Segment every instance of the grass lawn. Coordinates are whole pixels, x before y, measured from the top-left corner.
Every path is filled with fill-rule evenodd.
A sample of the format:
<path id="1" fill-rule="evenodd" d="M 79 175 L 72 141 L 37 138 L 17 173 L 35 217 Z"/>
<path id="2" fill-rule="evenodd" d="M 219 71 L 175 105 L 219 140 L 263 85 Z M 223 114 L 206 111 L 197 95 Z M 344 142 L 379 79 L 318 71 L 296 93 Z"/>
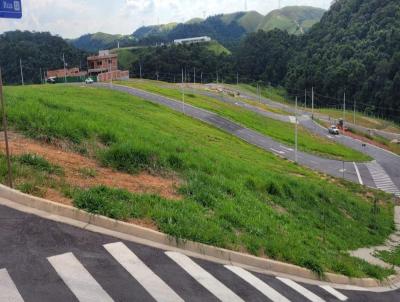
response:
<path id="1" fill-rule="evenodd" d="M 293 103 L 288 101 L 285 97 L 286 91 L 282 88 L 278 88 L 270 86 L 269 87 L 261 86 L 261 95 L 265 98 L 267 98 L 273 101 L 285 104 L 288 104 L 293 105 Z M 258 96 L 257 87 L 254 86 L 249 84 L 239 84 L 239 88 L 240 88 L 245 91 L 250 92 Z"/>
<path id="2" fill-rule="evenodd" d="M 398 247 L 392 251 L 381 251 L 376 253 L 377 258 L 378 257 L 387 263 L 398 266 L 400 266 L 400 246 Z"/>
<path id="3" fill-rule="evenodd" d="M 235 105 L 222 102 L 210 97 L 195 94 L 188 90 L 185 97 L 186 102 L 200 108 L 211 111 L 251 129 L 255 130 L 272 138 L 293 147 L 295 143 L 294 124 L 282 122 L 268 118 Z M 352 149 L 312 133 L 303 127 L 299 127 L 299 148 L 300 150 L 331 158 L 350 161 L 367 161 L 372 159 L 370 157 Z M 122 85 L 134 87 L 165 96 L 177 100 L 181 100 L 182 96 L 181 91 L 178 89 L 163 87 L 152 82 L 151 81 L 122 81 L 117 83 Z"/>
<path id="4" fill-rule="evenodd" d="M 103 165 L 134 174 L 143 171 L 165 175 L 173 172 L 182 180 L 179 189 L 182 200 L 170 200 L 154 195 L 142 195 L 100 186 L 85 190 L 79 189 L 62 191 L 74 198 L 75 205 L 88 211 L 119 219 L 150 219 L 159 230 L 173 236 L 280 260 L 306 267 L 320 274 L 329 271 L 356 277 L 370 276 L 382 279 L 393 271 L 373 266 L 349 255 L 347 251 L 362 247 L 381 244 L 393 230 L 393 206 L 388 195 L 337 179 L 326 177 L 275 156 L 210 126 L 162 106 L 156 105 L 124 93 L 90 87 L 47 85 L 41 86 L 5 87 L 5 97 L 11 127 L 33 138 L 49 142 L 63 140 L 73 145 L 83 154 L 90 153 Z M 18 161 L 19 165 L 35 171 L 28 175 L 35 178 L 35 173 L 61 173 L 57 167 L 50 166 L 40 159 L 27 156 Z M 5 162 L 1 157 L 0 166 L 0 176 L 5 180 Z M 375 197 L 378 201 L 380 211 L 371 211 Z"/>

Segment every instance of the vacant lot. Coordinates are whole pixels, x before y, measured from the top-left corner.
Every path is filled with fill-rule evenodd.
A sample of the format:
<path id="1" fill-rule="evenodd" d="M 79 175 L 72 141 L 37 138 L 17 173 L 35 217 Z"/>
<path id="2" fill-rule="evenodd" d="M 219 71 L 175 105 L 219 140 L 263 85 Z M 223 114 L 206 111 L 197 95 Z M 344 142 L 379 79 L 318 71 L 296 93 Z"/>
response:
<path id="1" fill-rule="evenodd" d="M 150 103 L 128 95 L 103 89 L 59 86 L 27 86 L 23 87 L 6 87 L 5 92 L 10 123 L 13 128 L 32 138 L 48 143 L 66 146 L 96 160 L 104 166 L 134 175 L 145 172 L 152 175 L 165 178 L 172 174 L 179 178 L 178 189 L 179 199 L 162 197 L 158 195 L 110 188 L 112 186 L 93 186 L 90 190 L 69 184 L 61 193 L 74 200 L 75 205 L 89 211 L 128 221 L 147 220 L 156 228 L 170 235 L 284 261 L 307 267 L 321 274 L 327 270 L 353 276 L 370 276 L 381 278 L 388 275 L 392 271 L 378 268 L 350 256 L 347 252 L 363 246 L 381 244 L 393 229 L 393 208 L 387 195 L 366 189 L 359 186 L 317 174 L 259 149 L 223 132 L 164 107 Z M 56 163 L 46 164 L 43 159 L 30 156 L 25 156 L 15 161 L 25 178 L 38 176 L 58 180 Z M 87 168 L 80 171 L 85 177 L 93 177 L 97 174 Z M 2 159 L 0 169 L 3 182 L 5 178 L 5 165 Z M 374 199 L 378 199 L 379 211 L 373 209 Z M 35 194 L 35 189 L 31 186 L 29 191 Z"/>
<path id="2" fill-rule="evenodd" d="M 185 94 L 185 102 L 200 108 L 214 112 L 226 118 L 236 122 L 244 126 L 257 131 L 290 146 L 294 146 L 295 141 L 294 124 L 287 123 L 271 119 L 237 106 L 219 101 L 211 97 L 196 94 L 189 90 Z M 361 153 L 327 139 L 314 134 L 302 127 L 299 127 L 299 149 L 304 151 L 331 158 L 350 161 L 369 161 L 371 158 Z M 154 82 L 140 81 L 129 81 L 119 82 L 120 84 L 137 88 L 162 95 L 180 101 L 182 98 L 181 90 L 177 89 L 163 87 Z"/>

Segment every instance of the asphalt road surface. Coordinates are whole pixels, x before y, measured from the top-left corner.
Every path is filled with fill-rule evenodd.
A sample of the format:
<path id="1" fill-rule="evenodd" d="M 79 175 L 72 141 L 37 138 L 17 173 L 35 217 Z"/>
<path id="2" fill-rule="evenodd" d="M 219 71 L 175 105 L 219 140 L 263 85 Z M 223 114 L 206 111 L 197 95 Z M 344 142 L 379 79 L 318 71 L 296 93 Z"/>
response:
<path id="1" fill-rule="evenodd" d="M 59 302 L 82 301 L 86 302 L 117 301 L 304 301 L 380 301 L 384 302 L 399 301 L 400 291 L 374 292 L 363 290 L 350 290 L 334 289 L 329 285 L 312 285 L 291 280 L 249 271 L 235 266 L 226 266 L 208 261 L 188 257 L 178 252 L 165 251 L 133 242 L 125 241 L 45 219 L 0 205 L 0 282 L 0 302 L 7 302 Z"/>
<path id="2" fill-rule="evenodd" d="M 369 147 L 363 148 L 359 142 L 340 136 L 336 138 L 332 136 L 331 139 L 342 140 L 347 145 L 351 145 L 356 149 L 371 155 L 378 160 L 373 167 L 363 163 L 346 162 L 328 159 L 302 152 L 298 152 L 298 162 L 302 165 L 323 173 L 336 177 L 343 177 L 348 180 L 356 183 L 360 183 L 371 187 L 383 189 L 388 192 L 400 195 L 398 190 L 400 179 L 400 158 L 378 148 Z M 138 89 L 124 86 L 96 83 L 95 86 L 102 87 L 130 94 L 155 103 L 160 104 L 217 127 L 267 151 L 290 160 L 295 160 L 295 153 L 292 147 L 287 146 L 255 131 L 251 130 L 211 112 L 174 100 L 155 94 Z M 312 127 L 316 131 L 323 131 L 311 121 Z M 384 183 L 377 185 L 376 183 L 378 179 L 384 179 Z"/>

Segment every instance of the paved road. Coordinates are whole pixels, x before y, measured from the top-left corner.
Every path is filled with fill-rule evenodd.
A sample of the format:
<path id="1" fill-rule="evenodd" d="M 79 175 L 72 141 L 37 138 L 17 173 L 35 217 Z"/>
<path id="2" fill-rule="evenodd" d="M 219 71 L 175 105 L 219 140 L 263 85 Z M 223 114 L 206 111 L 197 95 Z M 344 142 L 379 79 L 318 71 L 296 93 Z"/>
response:
<path id="1" fill-rule="evenodd" d="M 356 173 L 358 182 L 371 187 L 375 187 L 396 195 L 400 198 L 400 157 L 392 153 L 372 145 L 363 146 L 362 142 L 347 136 L 330 136 L 327 130 L 313 121 L 309 113 L 299 110 L 299 123 L 312 132 L 320 136 L 337 142 L 366 154 L 374 158 L 376 162 L 372 163 L 353 163 L 354 171 L 348 166 L 352 164 L 346 163 L 346 173 Z M 294 116 L 287 116 L 269 112 L 231 97 L 218 94 L 218 93 L 196 89 L 196 93 L 212 97 L 223 102 L 233 104 L 272 119 L 288 122 L 293 122 Z M 241 96 L 256 101 L 260 101 L 264 104 L 295 114 L 294 108 L 284 104 L 277 103 L 268 99 L 255 97 L 255 96 L 241 92 Z M 276 150 L 285 151 L 281 147 Z"/>
<path id="2" fill-rule="evenodd" d="M 267 151 L 272 152 L 279 156 L 292 160 L 295 160 L 295 153 L 293 149 L 257 132 L 244 127 L 236 123 L 226 119 L 214 113 L 189 105 L 158 95 L 130 87 L 98 83 L 94 86 L 111 89 L 122 92 L 125 92 L 149 101 L 166 106 L 176 111 L 183 112 L 187 115 L 212 125 L 236 136 Z M 314 170 L 337 177 L 344 177 L 348 180 L 359 183 L 357 172 L 355 168 L 354 163 L 350 162 L 344 163 L 340 161 L 322 158 L 317 156 L 301 152 L 298 152 L 298 162 L 302 165 L 309 167 Z"/>
<path id="3" fill-rule="evenodd" d="M 329 286 L 324 288 L 318 285 L 305 284 L 288 279 L 281 279 L 271 276 L 252 272 L 233 266 L 227 266 L 203 260 L 188 257 L 178 252 L 165 251 L 133 242 L 125 241 L 45 219 L 0 205 L 0 292 L 0 302 L 53 302 L 82 301 L 86 302 L 117 301 L 258 301 L 338 301 L 346 299 L 350 301 L 380 301 L 384 302 L 399 301 L 400 291 L 394 291 L 375 293 L 367 291 L 335 290 Z"/>

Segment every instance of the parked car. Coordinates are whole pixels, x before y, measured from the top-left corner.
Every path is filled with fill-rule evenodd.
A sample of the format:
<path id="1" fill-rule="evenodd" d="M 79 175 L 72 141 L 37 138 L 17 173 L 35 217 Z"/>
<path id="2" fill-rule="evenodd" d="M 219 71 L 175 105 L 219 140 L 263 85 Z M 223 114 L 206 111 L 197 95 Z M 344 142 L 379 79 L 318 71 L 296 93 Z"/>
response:
<path id="1" fill-rule="evenodd" d="M 337 126 L 333 125 L 330 127 L 329 126 L 329 130 L 328 128 L 330 134 L 337 135 L 339 135 L 339 128 L 338 130 Z"/>
<path id="2" fill-rule="evenodd" d="M 89 79 L 88 77 L 85 81 L 86 84 L 90 84 L 94 83 L 93 79 L 89 77 Z"/>
<path id="3" fill-rule="evenodd" d="M 56 84 L 56 82 L 55 77 L 51 77 L 47 79 L 47 83 L 52 84 Z"/>

